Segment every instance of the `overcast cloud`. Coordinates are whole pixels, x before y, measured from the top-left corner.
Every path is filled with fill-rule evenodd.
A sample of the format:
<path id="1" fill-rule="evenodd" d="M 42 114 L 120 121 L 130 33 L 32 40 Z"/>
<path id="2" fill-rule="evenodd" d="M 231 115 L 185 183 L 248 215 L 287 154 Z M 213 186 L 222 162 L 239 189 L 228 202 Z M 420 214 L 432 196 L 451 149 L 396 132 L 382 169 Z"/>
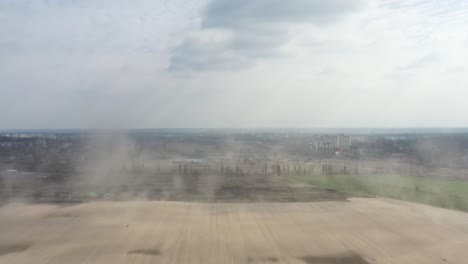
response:
<path id="1" fill-rule="evenodd" d="M 282 51 L 281 48 L 294 37 L 292 30 L 297 24 L 305 24 L 323 26 L 337 22 L 344 16 L 357 12 L 364 7 L 364 0 L 330 0 L 326 1 L 318 0 L 297 0 L 287 4 L 281 0 L 258 0 L 254 1 L 246 0 L 233 1 L 229 0 L 218 0 L 209 2 L 202 12 L 201 25 L 200 30 L 193 32 L 179 45 L 171 51 L 170 71 L 188 71 L 225 70 L 245 69 L 260 59 L 266 59 L 280 55 Z"/>
<path id="2" fill-rule="evenodd" d="M 373 127 L 468 126 L 467 113 L 468 83 L 466 62 L 468 58 L 468 2 L 463 0 L 428 1 L 422 0 L 181 0 L 98 0 L 0 0 L 0 128 L 83 128 L 106 127 Z"/>

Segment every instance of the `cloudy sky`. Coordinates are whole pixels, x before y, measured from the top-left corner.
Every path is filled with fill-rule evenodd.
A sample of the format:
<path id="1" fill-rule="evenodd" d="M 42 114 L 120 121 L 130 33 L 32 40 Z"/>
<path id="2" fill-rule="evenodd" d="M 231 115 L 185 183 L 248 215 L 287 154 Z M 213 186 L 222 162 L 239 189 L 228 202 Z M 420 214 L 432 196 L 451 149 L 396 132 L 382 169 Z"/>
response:
<path id="1" fill-rule="evenodd" d="M 158 0 L 0 0 L 0 128 L 99 128 L 128 127 L 132 128 L 193 127 L 452 127 L 468 126 L 468 1 L 461 0 Z"/>

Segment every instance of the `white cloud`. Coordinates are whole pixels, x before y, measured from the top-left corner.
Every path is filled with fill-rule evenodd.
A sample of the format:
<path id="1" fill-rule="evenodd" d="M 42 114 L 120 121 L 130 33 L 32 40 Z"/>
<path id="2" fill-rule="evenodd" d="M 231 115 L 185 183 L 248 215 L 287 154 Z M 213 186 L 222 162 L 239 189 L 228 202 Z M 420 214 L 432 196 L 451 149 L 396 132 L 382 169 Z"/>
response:
<path id="1" fill-rule="evenodd" d="M 246 0 L 233 1 L 229 0 L 210 1 L 204 10 L 201 22 L 200 29 L 172 50 L 169 70 L 173 72 L 186 72 L 195 71 L 244 69 L 252 65 L 257 59 L 274 57 L 281 52 L 281 48 L 293 38 L 292 29 L 296 24 L 322 25 L 322 26 L 334 23 L 353 12 L 361 11 L 365 6 L 365 0 L 350 0 L 346 1 L 336 0 L 323 1 L 319 0 L 295 0 L 286 2 L 279 0 L 258 0 L 254 1 Z M 220 41 L 217 37 L 221 32 L 230 36 Z"/>
<path id="2" fill-rule="evenodd" d="M 0 128 L 23 128 L 119 126 L 132 127 L 221 127 L 420 126 L 468 126 L 465 116 L 468 110 L 465 100 L 468 96 L 466 72 L 467 50 L 468 6 L 466 1 L 381 0 L 346 1 L 346 6 L 340 5 L 343 1 L 218 0 L 166 1 L 47 1 L 3 0 L 0 4 Z"/>

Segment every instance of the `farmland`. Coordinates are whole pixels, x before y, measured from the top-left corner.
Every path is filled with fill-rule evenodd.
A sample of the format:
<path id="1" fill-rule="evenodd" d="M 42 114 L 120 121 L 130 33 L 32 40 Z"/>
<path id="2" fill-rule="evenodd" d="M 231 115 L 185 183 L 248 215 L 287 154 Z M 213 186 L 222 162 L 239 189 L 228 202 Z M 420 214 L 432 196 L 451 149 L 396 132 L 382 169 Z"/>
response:
<path id="1" fill-rule="evenodd" d="M 369 175 L 327 175 L 297 176 L 291 177 L 295 181 L 302 182 L 321 187 L 334 189 L 346 192 L 365 194 L 375 196 L 379 196 L 420 203 L 446 208 L 468 211 L 468 181 L 439 179 L 404 175 L 385 174 Z"/>
<path id="2" fill-rule="evenodd" d="M 468 256 L 466 249 L 468 242 L 468 215 L 465 213 L 382 198 L 351 198 L 347 201 L 296 203 L 205 203 L 142 201 L 84 203 L 71 206 L 10 204 L 0 208 L 0 263 L 169 263 L 187 264 L 200 263 L 243 263 L 342 264 L 396 263 L 403 264 L 426 263 L 464 263 Z"/>
<path id="3" fill-rule="evenodd" d="M 353 152 L 333 157 L 328 148 L 318 147 L 317 152 L 307 143 L 309 139 L 324 140 L 321 136 L 269 134 L 265 135 L 179 134 L 159 134 L 144 133 L 135 135 L 64 135 L 41 140 L 21 137 L 8 137 L 3 144 L 0 180 L 0 263 L 227 263 L 367 264 L 374 263 L 466 263 L 468 238 L 468 199 L 468 184 L 465 168 L 449 168 L 427 169 L 424 163 L 355 158 Z"/>

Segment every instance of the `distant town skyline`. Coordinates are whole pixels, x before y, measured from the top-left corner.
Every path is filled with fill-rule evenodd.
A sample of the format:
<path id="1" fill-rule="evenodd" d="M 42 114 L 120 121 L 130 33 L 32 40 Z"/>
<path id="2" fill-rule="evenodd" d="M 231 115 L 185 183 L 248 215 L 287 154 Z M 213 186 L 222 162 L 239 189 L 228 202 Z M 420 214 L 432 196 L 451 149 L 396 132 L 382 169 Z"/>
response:
<path id="1" fill-rule="evenodd" d="M 468 54 L 468 2 L 461 0 L 434 1 L 412 0 L 290 0 L 210 0 L 136 1 L 114 0 L 92 1 L 0 0 L 0 130 L 11 129 L 81 128 L 85 129 L 146 128 L 315 128 L 468 127 L 467 113 L 468 83 L 466 62 Z"/>

